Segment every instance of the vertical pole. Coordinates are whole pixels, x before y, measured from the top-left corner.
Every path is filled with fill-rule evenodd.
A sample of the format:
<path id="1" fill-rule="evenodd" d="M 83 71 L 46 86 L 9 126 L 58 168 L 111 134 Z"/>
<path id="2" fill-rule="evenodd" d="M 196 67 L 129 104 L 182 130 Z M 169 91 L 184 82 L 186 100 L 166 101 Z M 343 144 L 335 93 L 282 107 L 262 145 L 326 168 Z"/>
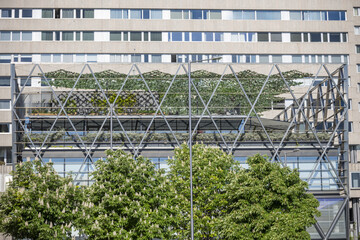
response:
<path id="1" fill-rule="evenodd" d="M 349 197 L 350 193 L 349 194 L 350 189 L 349 168 L 349 140 L 348 136 L 349 136 L 348 132 L 349 128 L 348 113 L 348 101 L 349 97 L 348 92 L 349 81 L 348 76 L 348 65 L 346 64 L 342 70 L 342 75 L 339 76 L 343 79 L 345 100 L 347 100 L 346 107 L 344 110 L 345 112 L 344 123 L 344 130 L 343 135 L 344 133 L 343 142 L 343 151 L 342 153 L 345 166 L 344 167 L 345 172 L 343 177 L 345 181 L 344 182 L 346 185 L 348 197 Z M 347 239 L 349 239 L 350 218 L 349 205 L 349 200 L 346 207 L 345 221 L 346 225 L 346 231 Z"/>
<path id="2" fill-rule="evenodd" d="M 286 168 L 287 166 L 287 154 L 288 153 L 284 152 L 284 164 Z"/>
<path id="3" fill-rule="evenodd" d="M 10 71 L 11 77 L 10 81 L 11 91 L 11 104 L 13 109 L 12 109 L 11 113 L 12 127 L 11 125 L 12 133 L 12 149 L 11 153 L 12 159 L 12 170 L 15 171 L 15 168 L 17 160 L 17 155 L 16 136 L 17 126 L 14 115 L 13 111 L 15 111 L 15 107 L 13 104 L 17 96 L 16 87 L 16 83 L 17 85 L 16 79 L 15 64 L 11 64 L 10 67 Z"/>
<path id="4" fill-rule="evenodd" d="M 188 104 L 189 110 L 188 108 L 189 114 L 189 150 L 190 170 L 190 193 L 191 213 L 191 240 L 195 239 L 194 238 L 194 230 L 193 211 L 193 188 L 192 163 L 192 127 L 191 120 L 192 122 L 191 102 L 191 62 L 189 58 L 188 63 L 188 96 L 189 94 Z"/>
<path id="5" fill-rule="evenodd" d="M 110 106 L 111 115 L 110 116 L 110 147 L 112 151 L 113 149 L 113 103 L 111 103 Z"/>

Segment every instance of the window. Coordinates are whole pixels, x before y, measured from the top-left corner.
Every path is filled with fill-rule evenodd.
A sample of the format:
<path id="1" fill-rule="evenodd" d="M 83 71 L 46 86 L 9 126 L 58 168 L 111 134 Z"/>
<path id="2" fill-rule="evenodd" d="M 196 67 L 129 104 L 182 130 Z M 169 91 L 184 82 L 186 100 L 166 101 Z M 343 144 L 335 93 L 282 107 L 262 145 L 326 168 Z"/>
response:
<path id="1" fill-rule="evenodd" d="M 2 8 L 1 13 L 2 18 L 11 18 L 12 16 L 12 10 L 10 9 L 3 9 Z"/>
<path id="2" fill-rule="evenodd" d="M 51 54 L 41 54 L 41 62 L 51 62 Z"/>
<path id="3" fill-rule="evenodd" d="M 10 86 L 10 77 L 2 76 L 0 76 L 0 86 Z"/>
<path id="4" fill-rule="evenodd" d="M 53 18 L 53 10 L 51 9 L 42 9 L 42 18 Z"/>
<path id="5" fill-rule="evenodd" d="M 269 56 L 267 55 L 259 55 L 259 63 L 269 63 Z"/>
<path id="6" fill-rule="evenodd" d="M 160 32 L 152 32 L 150 33 L 151 39 L 151 41 L 162 41 L 162 33 Z"/>
<path id="7" fill-rule="evenodd" d="M 190 19 L 202 19 L 202 10 L 190 10 Z"/>
<path id="8" fill-rule="evenodd" d="M 340 20 L 344 21 L 345 19 L 345 12 L 337 11 L 328 11 L 328 20 L 335 20 L 339 21 Z"/>
<path id="9" fill-rule="evenodd" d="M 5 110 L 3 109 L 7 110 L 10 109 L 10 100 L 0 100 L 0 109 Z"/>
<path id="10" fill-rule="evenodd" d="M 131 55 L 131 62 L 141 62 L 141 55 L 139 54 L 135 54 Z"/>
<path id="11" fill-rule="evenodd" d="M 130 32 L 130 41 L 140 41 L 142 40 L 141 36 L 141 32 Z"/>
<path id="12" fill-rule="evenodd" d="M 61 54 L 53 54 L 53 61 L 54 63 L 59 62 L 61 62 Z"/>
<path id="13" fill-rule="evenodd" d="M 210 10 L 210 19 L 220 19 L 222 18 L 221 13 L 221 11 L 219 10 Z"/>
<path id="14" fill-rule="evenodd" d="M 121 41 L 121 34 L 122 36 L 121 32 L 110 32 L 110 41 Z"/>
<path id="15" fill-rule="evenodd" d="M 354 26 L 354 32 L 356 35 L 360 35 L 360 26 Z"/>
<path id="16" fill-rule="evenodd" d="M 62 12 L 62 18 L 74 18 L 74 10 L 72 9 L 63 9 Z"/>
<path id="17" fill-rule="evenodd" d="M 162 10 L 151 10 L 151 19 L 162 19 Z"/>
<path id="18" fill-rule="evenodd" d="M 205 41 L 213 41 L 214 40 L 213 33 L 211 32 L 205 32 Z"/>
<path id="19" fill-rule="evenodd" d="M 161 55 L 157 55 L 153 54 L 152 57 L 152 58 L 151 62 L 156 63 L 161 63 Z"/>
<path id="20" fill-rule="evenodd" d="M 215 32 L 215 41 L 224 41 L 224 34 L 220 32 Z"/>
<path id="21" fill-rule="evenodd" d="M 15 18 L 19 18 L 20 16 L 20 10 L 19 9 L 15 9 Z"/>
<path id="22" fill-rule="evenodd" d="M 282 63 L 282 56 L 280 55 L 273 55 L 272 58 L 272 62 L 275 63 Z"/>
<path id="23" fill-rule="evenodd" d="M 83 32 L 83 41 L 94 41 L 94 32 Z"/>
<path id="24" fill-rule="evenodd" d="M 301 11 L 290 11 L 290 20 L 302 20 L 302 16 Z"/>
<path id="25" fill-rule="evenodd" d="M 310 41 L 313 42 L 321 42 L 321 33 L 310 33 Z"/>
<path id="26" fill-rule="evenodd" d="M 173 41 L 182 41 L 182 32 L 172 32 L 171 35 L 172 38 L 170 39 Z"/>
<path id="27" fill-rule="evenodd" d="M 144 9 L 143 12 L 142 19 L 150 19 L 150 10 L 146 9 Z"/>
<path id="28" fill-rule="evenodd" d="M 331 33 L 329 34 L 330 36 L 329 35 L 330 42 L 341 42 L 340 33 Z"/>
<path id="29" fill-rule="evenodd" d="M 16 31 L 12 32 L 12 41 L 20 41 L 20 32 L 17 31 L 15 32 Z"/>
<path id="30" fill-rule="evenodd" d="M 326 33 L 322 33 L 323 41 L 324 42 L 328 42 L 328 34 Z"/>
<path id="31" fill-rule="evenodd" d="M 74 39 L 74 33 L 72 32 L 65 32 L 65 30 L 62 34 L 62 40 L 65 41 L 73 41 Z"/>
<path id="32" fill-rule="evenodd" d="M 87 54 L 87 62 L 95 62 L 96 64 L 97 60 L 97 54 Z"/>
<path id="33" fill-rule="evenodd" d="M 68 63 L 69 63 L 73 62 L 73 54 L 63 54 L 63 62 Z"/>
<path id="34" fill-rule="evenodd" d="M 191 36 L 192 34 L 192 41 L 202 41 L 202 33 L 200 32 L 192 32 Z"/>
<path id="35" fill-rule="evenodd" d="M 53 39 L 53 32 L 42 32 L 42 41 L 52 41 Z"/>
<path id="36" fill-rule="evenodd" d="M 11 55 L 9 54 L 0 54 L 0 63 L 10 63 L 11 61 Z M 0 79 L 1 81 L 1 76 Z M 0 85 L 1 87 L 1 83 Z"/>
<path id="37" fill-rule="evenodd" d="M 110 12 L 110 18 L 113 19 L 122 19 L 122 10 L 120 9 L 111 9 Z"/>
<path id="38" fill-rule="evenodd" d="M 360 188 L 360 172 L 352 172 L 351 175 L 351 187 L 354 188 Z"/>
<path id="39" fill-rule="evenodd" d="M 75 57 L 75 62 L 80 62 L 81 63 L 85 62 L 85 54 L 76 54 Z"/>
<path id="40" fill-rule="evenodd" d="M 274 42 L 282 42 L 282 34 L 280 33 L 271 33 L 271 41 Z"/>
<path id="41" fill-rule="evenodd" d="M 360 7 L 354 7 L 354 16 L 360 16 Z"/>
<path id="42" fill-rule="evenodd" d="M 302 63 L 302 56 L 300 55 L 292 55 L 292 63 Z"/>
<path id="43" fill-rule="evenodd" d="M 83 9 L 83 18 L 94 18 L 94 9 Z"/>
<path id="44" fill-rule="evenodd" d="M 303 11 L 303 20 L 321 20 L 321 18 L 320 11 Z"/>
<path id="45" fill-rule="evenodd" d="M 27 77 L 22 77 L 20 80 L 20 86 L 31 86 L 31 79 L 27 80 Z"/>
<path id="46" fill-rule="evenodd" d="M 302 41 L 301 37 L 301 33 L 292 33 L 290 34 L 291 38 L 291 42 L 301 42 Z"/>
<path id="47" fill-rule="evenodd" d="M 9 133 L 10 131 L 10 124 L 2 123 L 0 123 L 0 133 Z"/>
<path id="48" fill-rule="evenodd" d="M 140 19 L 142 18 L 142 14 L 140 13 L 143 11 L 136 9 L 131 9 L 130 12 L 130 19 Z"/>
<path id="49" fill-rule="evenodd" d="M 12 32 L 7 31 L 4 31 L 0 32 L 0 40 L 3 41 L 10 41 L 11 33 Z"/>
<path id="50" fill-rule="evenodd" d="M 171 10 L 170 13 L 170 18 L 173 19 L 182 19 L 182 10 Z"/>
<path id="51" fill-rule="evenodd" d="M 22 32 L 22 41 L 32 41 L 32 32 Z"/>
<path id="52" fill-rule="evenodd" d="M 356 53 L 360 53 L 360 45 L 356 45 Z"/>
<path id="53" fill-rule="evenodd" d="M 268 42 L 269 40 L 269 34 L 267 33 L 258 33 L 258 41 L 261 42 Z"/>
<path id="54" fill-rule="evenodd" d="M 20 57 L 20 61 L 23 62 L 32 62 L 32 55 L 21 55 Z"/>
<path id="55" fill-rule="evenodd" d="M 257 20 L 281 20 L 281 11 L 258 11 L 256 12 L 257 16 Z"/>
<path id="56" fill-rule="evenodd" d="M 32 18 L 32 9 L 23 9 L 22 12 L 22 17 L 25 18 Z"/>
<path id="57" fill-rule="evenodd" d="M 341 59 L 341 55 L 331 55 L 331 60 L 332 58 L 331 62 L 334 63 L 342 63 Z"/>
<path id="58" fill-rule="evenodd" d="M 359 72 L 360 74 L 360 64 L 355 65 L 357 66 L 357 72 Z"/>

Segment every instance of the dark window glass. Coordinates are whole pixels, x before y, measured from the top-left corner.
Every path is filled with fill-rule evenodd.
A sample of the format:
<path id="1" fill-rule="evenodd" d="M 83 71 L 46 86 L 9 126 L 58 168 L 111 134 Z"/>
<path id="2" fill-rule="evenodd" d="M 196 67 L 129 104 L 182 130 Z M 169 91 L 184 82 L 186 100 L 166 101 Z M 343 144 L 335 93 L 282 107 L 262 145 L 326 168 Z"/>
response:
<path id="1" fill-rule="evenodd" d="M 190 9 L 191 19 L 202 19 L 202 10 L 191 10 Z"/>
<path id="2" fill-rule="evenodd" d="M 23 9 L 22 12 L 22 17 L 25 18 L 32 18 L 32 9 Z"/>
<path id="3" fill-rule="evenodd" d="M 62 12 L 62 18 L 74 18 L 74 13 L 73 9 L 63 9 Z"/>
<path id="4" fill-rule="evenodd" d="M 173 19 L 182 19 L 182 10 L 171 10 L 170 13 L 170 18 Z"/>
<path id="5" fill-rule="evenodd" d="M 10 100 L 0 100 L 0 109 L 10 109 Z"/>
<path id="6" fill-rule="evenodd" d="M 94 32 L 83 32 L 83 41 L 93 41 L 94 39 Z"/>
<path id="7" fill-rule="evenodd" d="M 26 82 L 27 78 L 28 77 L 23 77 L 25 78 L 21 78 L 20 81 L 20 85 L 22 86 L 31 86 L 31 79 L 30 79 Z M 26 85 L 24 84 L 26 83 Z"/>
<path id="8" fill-rule="evenodd" d="M 269 37 L 268 33 L 260 33 L 262 32 L 258 33 L 258 41 L 261 42 L 268 42 L 269 41 Z"/>
<path id="9" fill-rule="evenodd" d="M 321 33 L 310 33 L 310 41 L 313 42 L 321 42 Z"/>
<path id="10" fill-rule="evenodd" d="M 141 62 L 141 55 L 139 54 L 135 54 L 131 55 L 131 62 Z"/>
<path id="11" fill-rule="evenodd" d="M 124 36 L 123 40 L 126 41 L 130 40 L 128 38 L 128 34 L 129 36 L 128 32 L 123 32 Z"/>
<path id="12" fill-rule="evenodd" d="M 173 32 L 171 33 L 172 35 L 172 41 L 182 41 L 182 32 Z"/>
<path id="13" fill-rule="evenodd" d="M 141 32 L 131 32 L 130 35 L 130 41 L 139 41 L 143 40 L 141 38 Z"/>
<path id="14" fill-rule="evenodd" d="M 282 42 L 282 37 L 281 33 L 271 33 L 271 41 L 274 42 Z"/>
<path id="15" fill-rule="evenodd" d="M 94 18 L 94 9 L 83 9 L 83 18 Z"/>
<path id="16" fill-rule="evenodd" d="M 151 41 L 162 41 L 162 33 L 160 32 L 151 32 Z"/>
<path id="17" fill-rule="evenodd" d="M 8 77 L 0 76 L 0 86 L 10 86 L 10 77 Z"/>
<path id="18" fill-rule="evenodd" d="M 173 54 L 171 56 L 171 62 L 174 62 L 172 63 L 176 62 L 176 56 L 177 55 Z"/>
<path id="19" fill-rule="evenodd" d="M 282 56 L 280 55 L 273 55 L 272 58 L 272 62 L 275 63 L 281 63 L 282 61 Z"/>
<path id="20" fill-rule="evenodd" d="M 192 32 L 192 41 L 202 41 L 202 33 L 200 32 Z"/>
<path id="21" fill-rule="evenodd" d="M 328 20 L 344 20 L 346 19 L 341 19 L 342 17 L 340 12 L 338 11 L 328 11 Z"/>
<path id="22" fill-rule="evenodd" d="M 143 41 L 149 41 L 149 36 L 148 32 L 144 32 L 144 37 Z"/>
<path id="23" fill-rule="evenodd" d="M 205 35 L 205 40 L 208 41 L 214 41 L 213 33 L 211 32 L 206 32 Z"/>
<path id="24" fill-rule="evenodd" d="M 81 9 L 76 9 L 76 18 L 81 18 Z"/>
<path id="25" fill-rule="evenodd" d="M 12 10 L 10 9 L 2 9 L 1 11 L 3 19 L 4 18 L 11 18 L 12 16 Z"/>
<path id="26" fill-rule="evenodd" d="M 328 42 L 328 37 L 327 33 L 324 33 L 322 34 L 323 38 L 323 42 Z"/>
<path id="27" fill-rule="evenodd" d="M 73 41 L 74 39 L 74 34 L 75 33 L 71 32 L 64 31 L 62 34 L 62 40 L 65 41 Z"/>
<path id="28" fill-rule="evenodd" d="M 341 33 L 330 33 L 330 37 L 328 38 L 330 38 L 330 42 L 340 42 L 341 41 L 340 34 Z"/>
<path id="29" fill-rule="evenodd" d="M 60 18 L 60 9 L 55 9 L 55 18 L 58 19 Z"/>
<path id="30" fill-rule="evenodd" d="M 9 125 L 9 124 L 0 123 L 0 132 L 4 132 L 2 133 L 6 132 L 6 133 L 10 132 Z"/>
<path id="31" fill-rule="evenodd" d="M 308 33 L 304 33 L 303 35 L 304 39 L 304 42 L 308 42 Z"/>
<path id="32" fill-rule="evenodd" d="M 61 32 L 57 31 L 55 33 L 55 39 L 56 41 L 60 41 L 60 33 Z"/>
<path id="33" fill-rule="evenodd" d="M 149 19 L 150 17 L 150 12 L 147 8 L 146 10 L 143 10 L 143 19 Z"/>
<path id="34" fill-rule="evenodd" d="M 30 56 L 21 56 L 21 60 L 20 58 L 21 62 L 32 62 L 32 57 Z"/>
<path id="35" fill-rule="evenodd" d="M 20 13 L 19 9 L 15 9 L 15 18 L 19 18 L 20 16 L 19 11 Z"/>
<path id="36" fill-rule="evenodd" d="M 42 9 L 42 18 L 53 18 L 53 9 Z"/>
<path id="37" fill-rule="evenodd" d="M 301 33 L 291 33 L 291 42 L 301 42 L 302 41 L 301 38 Z"/>
<path id="38" fill-rule="evenodd" d="M 110 32 L 110 41 L 121 41 L 121 32 Z"/>
<path id="39" fill-rule="evenodd" d="M 356 45 L 356 53 L 360 53 L 360 45 Z"/>
<path id="40" fill-rule="evenodd" d="M 53 39 L 53 32 L 42 32 L 42 41 L 52 41 Z"/>
<path id="41" fill-rule="evenodd" d="M 342 42 L 347 42 L 347 34 L 346 33 L 342 33 Z"/>

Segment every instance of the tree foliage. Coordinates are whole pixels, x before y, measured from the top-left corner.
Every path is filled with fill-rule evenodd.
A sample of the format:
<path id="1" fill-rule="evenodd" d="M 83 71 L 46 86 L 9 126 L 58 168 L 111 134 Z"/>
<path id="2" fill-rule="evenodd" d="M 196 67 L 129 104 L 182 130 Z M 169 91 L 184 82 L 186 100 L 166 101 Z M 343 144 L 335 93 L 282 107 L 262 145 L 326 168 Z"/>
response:
<path id="1" fill-rule="evenodd" d="M 87 216 L 83 226 L 86 234 L 91 239 L 151 239 L 156 238 L 169 239 L 171 234 L 168 228 L 173 218 L 172 213 L 174 211 L 172 206 L 167 204 L 171 191 L 166 183 L 163 170 L 156 170 L 153 164 L 150 160 L 140 156 L 135 160 L 131 155 L 120 150 L 116 151 L 107 151 L 107 159 L 96 161 L 96 169 L 92 175 L 95 181 L 89 190 L 89 198 L 85 205 L 87 212 Z"/>
<path id="2" fill-rule="evenodd" d="M 72 184 L 72 178 L 68 177 L 64 178 L 59 176 L 54 170 L 51 163 L 43 164 L 38 160 L 31 162 L 26 162 L 18 164 L 15 172 L 12 173 L 13 178 L 4 194 L 0 197 L 0 232 L 10 235 L 18 239 L 28 238 L 31 239 L 71 239 L 71 233 L 76 221 L 81 213 L 82 189 Z"/>
<path id="3" fill-rule="evenodd" d="M 205 145 L 194 145 L 193 150 L 193 189 L 194 217 L 195 239 L 211 239 L 219 237 L 216 227 L 216 219 L 223 216 L 227 205 L 227 201 L 225 197 L 225 187 L 227 183 L 227 178 L 230 171 L 234 164 L 233 157 L 218 148 L 205 147 Z M 190 239 L 190 189 L 189 148 L 185 144 L 180 148 L 175 149 L 175 157 L 169 160 L 170 170 L 168 174 L 169 182 L 174 188 L 176 196 L 176 200 L 174 203 L 178 206 L 177 223 L 174 227 L 180 239 Z"/>
<path id="4" fill-rule="evenodd" d="M 217 226 L 222 237 L 228 239 L 310 239 L 310 235 L 306 231 L 306 227 L 309 227 L 316 222 L 315 217 L 321 215 L 317 209 L 319 202 L 312 194 L 306 193 L 307 183 L 301 180 L 297 170 L 292 171 L 288 168 L 283 168 L 277 163 L 270 163 L 267 158 L 256 154 L 255 156 L 248 158 L 249 169 L 238 169 L 228 176 L 229 182 L 226 186 L 226 197 L 228 204 L 226 211 L 222 218 L 218 219 Z"/>

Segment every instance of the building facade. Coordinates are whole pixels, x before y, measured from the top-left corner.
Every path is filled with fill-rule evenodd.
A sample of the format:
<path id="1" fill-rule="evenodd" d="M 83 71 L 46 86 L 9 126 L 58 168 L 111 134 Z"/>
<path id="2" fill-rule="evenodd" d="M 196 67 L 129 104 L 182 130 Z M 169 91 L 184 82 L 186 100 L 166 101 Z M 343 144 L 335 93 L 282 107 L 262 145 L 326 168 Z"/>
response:
<path id="1" fill-rule="evenodd" d="M 359 230 L 360 167 L 358 153 L 360 146 L 360 1 L 347 1 L 323 0 L 294 2 L 290 1 L 218 1 L 208 0 L 173 2 L 159 0 L 135 1 L 33 1 L 15 0 L 0 2 L 0 134 L 0 161 L 10 164 L 22 159 L 38 157 L 54 161 L 58 172 L 64 175 L 71 171 L 81 173 L 77 176 L 79 183 L 86 183 L 94 161 L 103 155 L 103 150 L 122 144 L 122 148 L 137 149 L 131 145 L 136 142 L 142 149 L 141 153 L 154 159 L 159 167 L 166 167 L 166 159 L 189 127 L 184 123 L 188 117 L 187 112 L 173 111 L 177 106 L 156 112 L 157 106 L 168 88 L 153 91 L 151 83 L 152 76 L 143 73 L 157 71 L 170 74 L 167 78 L 177 81 L 179 71 L 185 76 L 190 72 L 200 70 L 220 74 L 216 76 L 211 75 L 216 83 L 226 72 L 228 78 L 235 81 L 233 73 L 249 69 L 266 77 L 293 69 L 312 74 L 313 78 L 308 80 L 303 75 L 299 84 L 293 87 L 299 100 L 305 99 L 302 107 L 297 106 L 291 91 L 280 92 L 284 99 L 279 102 L 272 95 L 265 110 L 257 109 L 259 116 L 253 113 L 242 113 L 229 103 L 228 110 L 216 112 L 220 106 L 214 106 L 208 113 L 206 107 L 194 111 L 194 126 L 199 125 L 204 134 L 218 131 L 228 136 L 219 135 L 218 144 L 225 148 L 233 143 L 232 153 L 242 162 L 249 152 L 263 152 L 301 170 L 305 181 L 316 175 L 317 181 L 310 182 L 310 189 L 320 199 L 323 216 L 318 225 L 309 230 L 313 239 L 345 239 L 356 235 Z M 125 74 L 111 77 L 141 81 L 143 93 L 129 87 L 122 99 L 135 99 L 130 108 L 142 110 L 116 111 L 109 99 L 118 89 L 112 86 L 110 81 L 103 86 L 98 75 L 93 74 L 110 69 Z M 290 131 L 302 133 L 312 128 L 327 131 L 331 137 L 322 139 L 314 137 L 315 147 L 313 142 L 287 140 L 287 145 L 273 135 L 266 133 L 262 143 L 242 140 L 231 133 L 270 129 L 286 134 Z M 95 87 L 82 86 L 79 91 L 76 80 L 69 85 L 56 85 L 56 76 L 47 73 L 61 70 L 79 73 L 79 79 L 86 74 Z M 163 125 L 173 138 L 168 145 L 158 142 L 165 140 L 158 135 L 158 141 L 142 139 L 137 133 L 164 131 Z M 98 111 L 90 112 L 94 105 L 82 104 L 100 92 L 105 103 L 106 111 L 100 110 L 105 107 L 97 102 Z M 207 100 L 199 97 L 192 102 L 194 109 Z M 60 140 L 55 144 L 46 141 L 57 132 Z M 292 111 L 299 113 L 303 106 L 305 116 L 290 116 Z M 69 72 L 62 75 L 64 79 L 75 79 Z M 64 104 L 69 100 L 77 101 L 77 105 L 72 106 Z M 141 98 L 151 105 L 137 105 Z M 282 126 L 283 122 L 294 124 L 295 128 Z M 185 62 L 203 62 L 190 67 Z M 203 110 L 208 116 L 204 121 L 201 116 Z M 250 111 L 252 105 L 239 106 Z M 153 119 L 150 115 L 156 113 L 160 119 Z M 111 133 L 130 132 L 122 136 Z M 326 159 L 324 165 L 316 159 Z M 252 104 L 257 99 L 249 97 Z M 71 110 L 83 108 L 82 112 Z M 206 128 L 210 122 L 215 126 Z M 199 140 L 209 139 L 206 135 Z M 152 128 L 153 121 L 157 127 Z M 145 83 L 150 84 L 148 90 Z"/>

